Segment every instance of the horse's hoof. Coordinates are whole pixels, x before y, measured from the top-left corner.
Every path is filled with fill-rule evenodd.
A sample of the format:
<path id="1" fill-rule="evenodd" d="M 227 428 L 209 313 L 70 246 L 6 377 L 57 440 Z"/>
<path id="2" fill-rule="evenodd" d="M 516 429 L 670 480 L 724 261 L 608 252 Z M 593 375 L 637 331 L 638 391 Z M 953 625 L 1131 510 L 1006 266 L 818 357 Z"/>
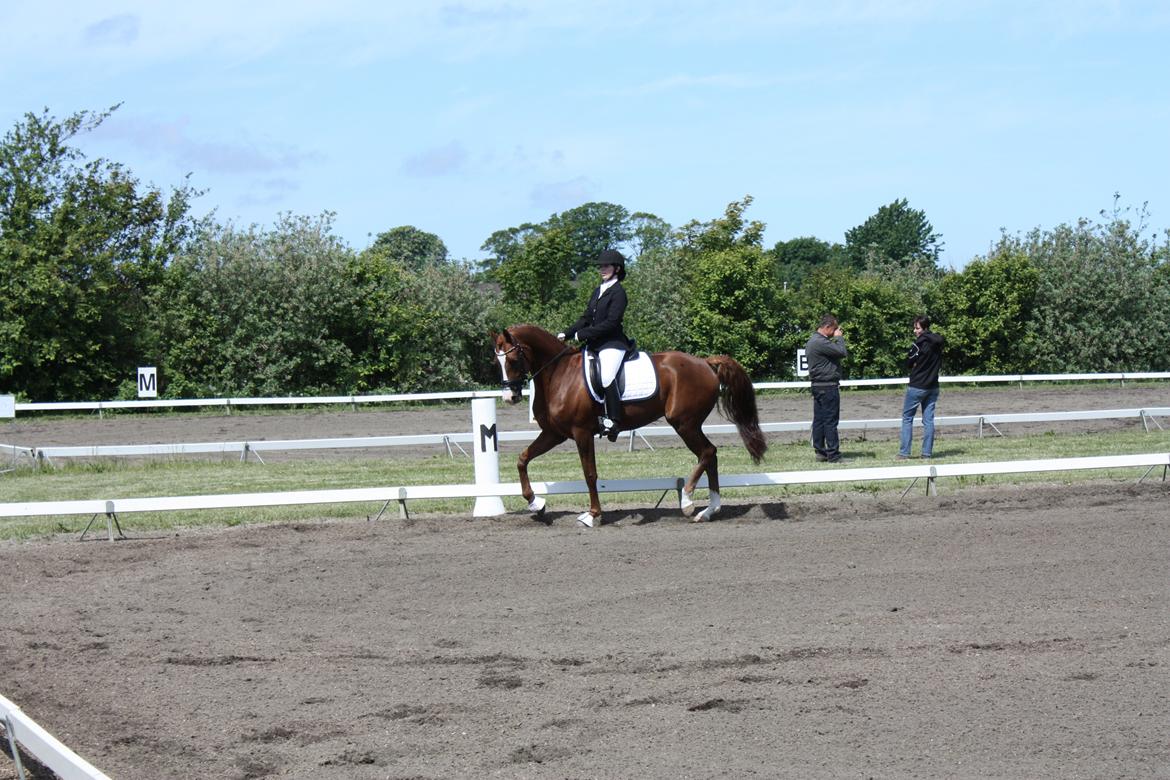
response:
<path id="1" fill-rule="evenodd" d="M 541 518 L 544 516 L 546 508 L 546 501 L 542 497 L 538 496 L 533 499 L 528 506 L 528 508 L 537 518 Z"/>
<path id="2" fill-rule="evenodd" d="M 577 517 L 577 522 L 581 525 L 592 528 L 600 524 L 600 517 L 594 517 L 590 512 L 585 512 Z"/>
<path id="3" fill-rule="evenodd" d="M 686 504 L 681 507 L 681 510 L 684 516 L 689 517 L 693 515 L 695 511 L 695 507 L 693 503 L 689 504 Z"/>

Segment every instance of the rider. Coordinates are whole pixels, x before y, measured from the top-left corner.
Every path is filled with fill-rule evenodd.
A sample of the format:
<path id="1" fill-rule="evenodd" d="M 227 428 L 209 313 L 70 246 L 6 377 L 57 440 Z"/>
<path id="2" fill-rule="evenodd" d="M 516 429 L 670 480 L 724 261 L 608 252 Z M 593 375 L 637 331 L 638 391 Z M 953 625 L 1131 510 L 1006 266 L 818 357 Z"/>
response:
<path id="1" fill-rule="evenodd" d="M 562 340 L 575 338 L 586 343 L 587 348 L 595 352 L 599 361 L 601 382 L 605 389 L 605 415 L 599 419 L 601 430 L 611 441 L 616 441 L 621 415 L 621 405 L 616 378 L 630 343 L 623 330 L 623 317 L 628 303 L 626 294 L 620 283 L 626 276 L 624 255 L 614 249 L 605 249 L 594 262 L 599 268 L 602 283 L 593 291 L 584 314 L 566 330 L 557 335 Z"/>

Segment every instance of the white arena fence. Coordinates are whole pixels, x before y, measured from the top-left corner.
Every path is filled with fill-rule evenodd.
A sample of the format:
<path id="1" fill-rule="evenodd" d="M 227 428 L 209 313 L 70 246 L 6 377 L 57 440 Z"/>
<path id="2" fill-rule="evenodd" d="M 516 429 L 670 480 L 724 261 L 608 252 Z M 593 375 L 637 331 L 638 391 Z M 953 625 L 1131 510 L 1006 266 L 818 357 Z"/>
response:
<path id="1" fill-rule="evenodd" d="M 25 777 L 17 747 L 18 743 L 30 754 L 62 780 L 110 780 L 108 776 L 93 766 L 24 714 L 19 707 L 5 697 L 0 696 L 0 723 L 4 729 L 20 779 Z"/>
<path id="2" fill-rule="evenodd" d="M 72 515 L 105 515 L 112 520 L 120 513 L 154 512 L 296 505 L 317 505 L 362 502 L 399 503 L 405 517 L 407 501 L 415 500 L 521 496 L 520 482 L 491 484 L 419 485 L 384 487 L 254 493 L 0 503 L 0 518 Z M 861 468 L 825 468 L 814 470 L 728 475 L 720 476 L 721 488 L 781 486 L 805 484 L 853 483 L 886 480 L 926 480 L 932 494 L 936 478 L 1105 469 L 1146 468 L 1141 480 L 1160 465 L 1164 481 L 1170 462 L 1170 453 L 1145 454 L 989 462 L 940 464 L 928 463 L 900 466 Z M 680 492 L 685 480 L 681 476 L 627 480 L 597 480 L 597 488 L 600 493 L 670 491 Z M 588 493 L 585 481 L 531 482 L 537 496 Z M 701 479 L 697 487 L 706 488 L 706 477 Z"/>
<path id="3" fill-rule="evenodd" d="M 18 462 L 51 463 L 53 459 L 198 455 L 231 455 L 243 460 L 254 454 L 263 463 L 262 453 L 269 452 L 323 449 L 384 448 L 403 446 L 446 446 L 449 455 L 456 448 L 466 454 L 461 445 L 474 443 L 477 434 L 470 432 L 392 436 L 282 440 L 124 445 L 93 445 L 26 447 L 0 444 L 0 456 Z M 1117 419 L 1137 419 L 1147 431 L 1153 426 L 1162 429 L 1159 418 L 1170 416 L 1170 407 L 942 416 L 934 418 L 937 426 L 975 426 L 981 437 L 987 427 L 1002 436 L 998 426 L 1006 424 Z M 839 430 L 861 430 L 900 429 L 901 418 L 840 420 Z M 647 426 L 624 434 L 632 450 L 636 438 L 678 436 L 670 426 Z M 811 430 L 811 421 L 761 423 L 763 432 L 801 432 Z M 498 432 L 499 441 L 529 442 L 536 436 L 536 430 Z M 707 435 L 737 433 L 733 424 L 713 424 L 702 426 Z M 915 417 L 915 427 L 921 427 L 921 417 Z"/>
<path id="4" fill-rule="evenodd" d="M 14 412 L 75 411 L 96 411 L 100 415 L 107 410 L 132 410 L 136 409 L 220 407 L 230 414 L 233 408 L 255 406 L 348 405 L 356 409 L 357 405 L 410 402 L 453 401 L 500 396 L 500 390 L 472 390 L 462 391 L 409 394 L 352 395 L 309 397 L 178 399 L 66 402 L 30 402 L 14 404 Z M 975 375 L 940 376 L 939 383 L 962 384 L 1048 382 L 1116 381 L 1162 380 L 1170 379 L 1170 372 L 1120 372 L 1116 373 Z M 906 385 L 908 378 L 843 380 L 842 388 Z M 808 381 L 762 382 L 753 384 L 756 390 L 802 390 L 811 387 Z"/>

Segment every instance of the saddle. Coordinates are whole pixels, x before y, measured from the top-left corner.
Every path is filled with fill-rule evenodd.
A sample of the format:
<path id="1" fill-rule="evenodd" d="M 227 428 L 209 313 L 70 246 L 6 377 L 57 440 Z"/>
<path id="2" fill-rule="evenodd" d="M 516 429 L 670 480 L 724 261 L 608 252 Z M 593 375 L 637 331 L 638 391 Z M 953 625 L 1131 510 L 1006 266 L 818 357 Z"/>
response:
<path id="1" fill-rule="evenodd" d="M 657 374 L 649 354 L 644 351 L 637 351 L 635 344 L 631 344 L 624 357 L 616 379 L 619 396 L 623 402 L 644 400 L 655 396 L 658 391 Z M 585 383 L 593 400 L 599 403 L 604 403 L 604 389 L 600 380 L 600 365 L 594 352 L 582 349 L 583 358 L 582 363 Z"/>

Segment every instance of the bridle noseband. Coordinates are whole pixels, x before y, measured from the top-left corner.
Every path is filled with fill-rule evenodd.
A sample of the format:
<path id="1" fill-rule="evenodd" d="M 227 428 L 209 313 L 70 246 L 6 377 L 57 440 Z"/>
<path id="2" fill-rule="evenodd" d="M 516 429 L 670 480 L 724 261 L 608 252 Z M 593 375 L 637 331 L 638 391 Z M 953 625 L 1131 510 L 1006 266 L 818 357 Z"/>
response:
<path id="1" fill-rule="evenodd" d="M 502 351 L 496 349 L 496 354 L 498 358 L 502 359 L 513 352 L 519 352 L 519 357 L 522 362 L 521 378 L 511 379 L 504 378 L 501 385 L 507 390 L 516 395 L 520 394 L 524 386 L 529 380 L 528 374 L 529 368 L 529 361 L 522 346 L 515 342 L 509 349 Z"/>
<path id="2" fill-rule="evenodd" d="M 566 345 L 559 353 L 530 375 L 531 361 L 526 353 L 526 348 L 521 343 L 514 343 L 508 350 L 496 350 L 497 357 L 502 359 L 513 352 L 518 352 L 522 369 L 520 378 L 502 380 L 502 387 L 514 394 L 520 394 L 523 388 L 529 381 L 534 379 L 547 368 L 555 363 L 565 354 L 573 348 Z"/>

